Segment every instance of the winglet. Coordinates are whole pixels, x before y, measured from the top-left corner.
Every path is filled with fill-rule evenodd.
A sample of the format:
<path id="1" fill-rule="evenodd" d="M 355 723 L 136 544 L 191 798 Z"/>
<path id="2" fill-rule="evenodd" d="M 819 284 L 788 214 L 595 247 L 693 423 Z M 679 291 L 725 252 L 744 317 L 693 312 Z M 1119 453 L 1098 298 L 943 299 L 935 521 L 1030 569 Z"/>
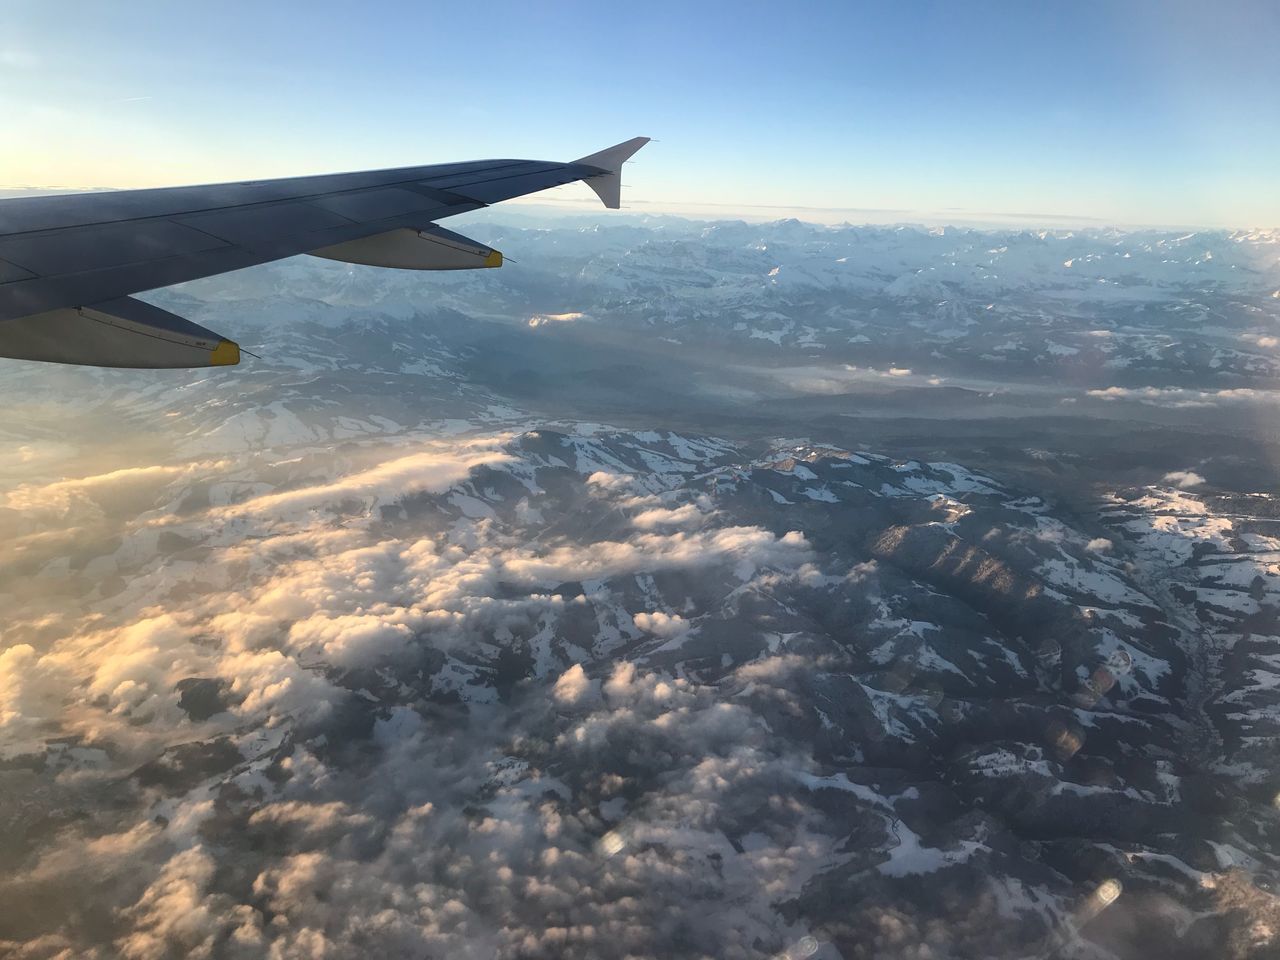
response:
<path id="1" fill-rule="evenodd" d="M 593 189 L 607 208 L 617 210 L 620 206 L 621 184 L 621 169 L 623 164 L 651 139 L 646 137 L 637 137 L 585 157 L 578 159 L 575 163 L 599 168 L 606 172 L 585 179 L 584 182 Z"/>

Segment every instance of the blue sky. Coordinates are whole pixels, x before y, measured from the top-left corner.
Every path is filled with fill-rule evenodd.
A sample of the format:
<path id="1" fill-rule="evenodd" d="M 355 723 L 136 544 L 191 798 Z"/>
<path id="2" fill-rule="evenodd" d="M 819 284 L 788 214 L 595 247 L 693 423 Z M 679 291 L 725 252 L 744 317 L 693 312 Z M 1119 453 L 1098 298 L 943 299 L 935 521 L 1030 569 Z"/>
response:
<path id="1" fill-rule="evenodd" d="M 499 156 L 569 159 L 637 134 L 659 137 L 627 172 L 632 208 L 731 216 L 787 212 L 822 220 L 981 219 L 998 215 L 1031 223 L 1093 218 L 1118 223 L 1280 226 L 1280 3 L 1239 0 L 1140 2 L 639 3 L 598 0 L 583 3 L 273 2 L 1 0 L 0 13 L 0 184 L 122 187 L 242 179 Z M 590 197 L 580 185 L 558 192 L 565 205 Z"/>

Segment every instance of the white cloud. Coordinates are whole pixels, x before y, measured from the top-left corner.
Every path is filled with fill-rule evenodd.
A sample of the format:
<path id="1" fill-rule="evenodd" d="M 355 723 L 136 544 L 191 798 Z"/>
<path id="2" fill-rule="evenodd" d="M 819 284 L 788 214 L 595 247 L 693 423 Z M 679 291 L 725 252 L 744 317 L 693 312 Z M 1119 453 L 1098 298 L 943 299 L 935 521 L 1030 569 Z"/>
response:
<path id="1" fill-rule="evenodd" d="M 567 526 L 555 537 L 513 510 L 486 520 L 428 510 L 426 521 L 381 525 L 367 516 L 335 522 L 336 501 L 394 497 L 400 486 L 436 490 L 474 478 L 472 466 L 503 468 L 506 453 L 492 443 L 416 452 L 289 490 L 260 491 L 245 503 L 184 515 L 119 521 L 120 592 L 69 610 L 49 633 L 49 650 L 28 643 L 0 653 L 0 710 L 5 730 L 75 733 L 104 746 L 102 769 L 79 772 L 87 781 L 128 784 L 129 774 L 167 749 L 165 770 L 200 786 L 149 786 L 128 814 L 143 826 L 128 839 L 107 831 L 91 861 L 84 844 L 54 835 L 45 868 L 76 903 L 107 911 L 119 928 L 113 949 L 124 957 L 311 955 L 590 956 L 663 955 L 672 918 L 694 932 L 692 948 L 705 955 L 749 957 L 796 940 L 773 906 L 833 857 L 823 813 L 805 799 L 785 798 L 786 814 L 741 853 L 728 840 L 809 761 L 786 755 L 751 708 L 724 700 L 720 688 L 634 664 L 611 652 L 610 637 L 678 636 L 691 628 L 685 616 L 623 604 L 623 591 L 665 573 L 731 593 L 751 581 L 771 592 L 798 578 L 824 588 L 803 535 L 730 525 L 695 504 L 664 508 L 656 497 L 618 503 L 654 514 L 637 527 L 618 520 L 601 532 Z M 189 676 L 217 681 L 224 709 L 196 725 L 177 705 L 176 683 Z M 503 650 L 530 657 L 517 694 L 503 702 L 486 674 Z M 633 797 L 608 825 L 621 844 L 611 857 L 602 850 L 601 802 Z M 225 771 L 196 750 L 188 771 L 180 756 L 223 735 L 234 764 Z M 632 490 L 631 477 L 610 473 L 577 479 L 581 490 Z M 196 545 L 196 561 L 156 548 L 159 529 Z M 29 894 L 42 880 L 32 870 L 0 882 L 0 890 Z M 171 483 L 179 496 L 186 475 L 142 473 L 139 482 Z M 84 930 L 71 923 L 68 955 L 85 954 Z M 593 583 L 581 596 L 551 590 L 565 582 Z M 199 475 L 201 483 L 241 469 L 231 465 Z M 693 904 L 717 903 L 713 920 Z M 638 884 L 646 896 L 617 896 Z M 97 818 L 75 831 L 103 830 Z"/>
<path id="2" fill-rule="evenodd" d="M 703 520 L 703 514 L 694 504 L 686 504 L 677 508 L 668 508 L 658 507 L 642 511 L 632 518 L 632 525 L 639 529 L 650 530 L 663 526 L 684 526 Z"/>
<path id="3" fill-rule="evenodd" d="M 306 720 L 326 713 L 345 695 L 319 675 L 308 670 L 297 660 L 277 650 L 236 652 L 218 659 L 216 666 L 217 674 L 229 682 L 231 694 L 239 701 L 233 708 L 237 715 L 271 725 L 287 720 L 291 722 Z"/>
<path id="4" fill-rule="evenodd" d="M 539 553 L 514 552 L 501 558 L 501 568 L 504 573 L 521 581 L 550 584 L 571 580 L 611 577 L 642 570 L 651 571 L 685 567 L 700 567 L 729 560 L 760 564 L 799 565 L 808 553 L 808 546 L 802 534 L 793 531 L 780 538 L 758 527 L 729 527 L 692 533 L 677 532 L 666 535 L 646 533 L 627 541 L 602 541 L 592 544 L 589 549 L 565 545 Z"/>
<path id="5" fill-rule="evenodd" d="M 211 956 L 220 934 L 247 925 L 256 929 L 255 912 L 250 910 L 226 910 L 230 905 L 206 895 L 217 868 L 215 859 L 200 846 L 178 854 L 164 864 L 157 878 L 126 913 L 132 929 L 115 944 L 127 960 L 162 960 L 177 953 L 187 956 Z M 260 933 L 250 941 L 245 932 L 232 939 L 261 945 Z"/>
<path id="6" fill-rule="evenodd" d="M 260 496 L 220 510 L 221 516 L 228 519 L 245 516 L 283 516 L 314 508 L 333 505 L 349 498 L 365 501 L 390 501 L 415 492 L 439 492 L 462 480 L 477 466 L 503 463 L 510 460 L 510 456 L 492 447 L 478 444 L 421 451 L 381 463 L 374 467 L 333 481 Z"/>
<path id="7" fill-rule="evenodd" d="M 621 492 L 628 491 L 634 487 L 635 479 L 632 475 L 612 473 L 604 471 L 596 471 L 588 476 L 586 482 L 594 491 L 605 492 Z"/>
<path id="8" fill-rule="evenodd" d="M 1189 470 L 1173 471 L 1164 475 L 1163 481 L 1174 485 L 1181 489 L 1190 489 L 1202 485 L 1206 482 L 1205 478 L 1196 472 Z"/>
<path id="9" fill-rule="evenodd" d="M 226 469 L 228 461 L 199 461 L 182 465 L 133 467 L 80 478 L 62 480 L 47 484 L 25 484 L 14 489 L 6 495 L 5 505 L 13 509 L 23 511 L 43 511 L 64 513 L 79 501 L 89 501 L 125 491 L 136 492 L 140 487 L 161 485 L 196 474 Z"/>
<path id="10" fill-rule="evenodd" d="M 28 644 L 19 644 L 0 652 L 0 729 L 15 726 L 32 712 L 26 702 L 29 695 L 26 682 L 36 669 L 38 658 L 33 647 Z"/>
<path id="11" fill-rule="evenodd" d="M 567 312 L 559 314 L 537 314 L 531 317 L 528 322 L 528 327 L 535 328 L 553 323 L 567 323 L 576 321 L 583 318 L 584 314 L 580 312 Z"/>
<path id="12" fill-rule="evenodd" d="M 1133 400 L 1149 405 L 1180 409 L 1210 407 L 1225 403 L 1280 403 L 1280 392 L 1247 388 L 1233 388 L 1210 391 L 1179 388 L 1145 387 L 1134 388 L 1111 386 L 1111 387 L 1087 390 L 1087 396 L 1105 400 Z"/>
<path id="13" fill-rule="evenodd" d="M 603 689 L 604 693 L 613 700 L 626 698 L 633 692 L 637 674 L 635 665 L 629 661 L 624 661 L 617 664 L 608 680 L 604 684 Z"/>
<path id="14" fill-rule="evenodd" d="M 644 612 L 634 615 L 633 621 L 638 629 L 668 639 L 683 635 L 688 632 L 691 626 L 688 621 L 676 614 L 670 614 L 660 611 L 650 613 Z"/>
<path id="15" fill-rule="evenodd" d="M 268 804 L 253 812 L 247 821 L 250 827 L 264 827 L 274 831 L 293 829 L 309 837 L 335 840 L 356 830 L 366 829 L 375 822 L 369 814 L 354 810 L 344 801 L 332 801 L 316 803 L 300 801 L 282 801 Z"/>
<path id="16" fill-rule="evenodd" d="M 558 678 L 553 687 L 553 695 L 556 701 L 562 704 L 569 705 L 577 704 L 585 698 L 591 689 L 591 681 L 586 675 L 581 664 L 575 663 Z"/>
<path id="17" fill-rule="evenodd" d="M 1280 345 L 1280 338 L 1270 335 L 1254 333 L 1244 333 L 1240 335 L 1240 339 L 1244 341 L 1266 349 L 1270 349 Z"/>

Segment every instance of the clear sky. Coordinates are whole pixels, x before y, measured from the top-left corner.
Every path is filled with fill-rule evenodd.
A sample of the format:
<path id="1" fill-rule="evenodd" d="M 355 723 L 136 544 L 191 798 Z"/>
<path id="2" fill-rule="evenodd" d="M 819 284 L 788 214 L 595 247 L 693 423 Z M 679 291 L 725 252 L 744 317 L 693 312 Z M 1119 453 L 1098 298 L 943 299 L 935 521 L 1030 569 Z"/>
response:
<path id="1" fill-rule="evenodd" d="M 0 0 L 0 185 L 125 187 L 259 178 L 490 157 L 573 158 L 638 134 L 657 138 L 628 169 L 626 202 L 633 208 L 725 216 L 785 210 L 816 220 L 908 220 L 923 211 L 958 221 L 1000 215 L 1045 223 L 1077 218 L 1128 223 L 1280 226 L 1280 4 L 1273 0 L 1010 2 L 636 2 L 632 0 L 442 3 L 401 0 L 215 0 Z M 558 191 L 565 202 L 590 197 L 581 185 Z"/>

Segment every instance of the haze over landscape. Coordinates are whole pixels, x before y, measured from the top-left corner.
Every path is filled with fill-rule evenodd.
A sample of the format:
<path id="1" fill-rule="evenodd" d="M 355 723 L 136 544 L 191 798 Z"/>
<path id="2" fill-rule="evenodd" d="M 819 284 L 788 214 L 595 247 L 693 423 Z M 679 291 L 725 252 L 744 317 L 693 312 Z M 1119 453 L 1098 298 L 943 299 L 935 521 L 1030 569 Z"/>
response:
<path id="1" fill-rule="evenodd" d="M 136 186 L 500 156 L 569 157 L 635 132 L 660 136 L 627 171 L 622 212 L 601 211 L 581 184 L 444 221 L 508 257 L 503 268 L 420 274 L 297 257 L 146 293 L 142 298 L 235 339 L 254 355 L 232 369 L 127 371 L 0 360 L 0 467 L 0 960 L 50 958 L 1015 958 L 1268 957 L 1280 950 L 1280 500 L 1280 202 L 1274 174 L 1277 15 L 1261 4 L 1227 4 L 1214 19 L 1190 5 L 1123 5 L 1096 16 L 1018 9 L 819 7 L 802 16 L 565 7 L 556 18 L 499 6 L 490 38 L 443 44 L 469 23 L 453 8 L 268 7 L 246 37 L 241 16 L 213 16 L 190 43 L 194 7 L 49 5 L 85 18 L 83 33 L 62 31 L 44 5 L 17 3 L 0 45 L 0 97 L 19 142 L 0 154 L 0 180 L 26 196 L 36 187 Z M 108 71 L 71 57 L 92 35 Z"/>
<path id="2" fill-rule="evenodd" d="M 4 763 L 5 950 L 15 956 L 317 955 L 686 956 L 1040 954 L 1144 956 L 1154 935 L 1169 956 L 1197 956 L 1212 942 L 1245 957 L 1271 943 L 1277 549 L 1274 492 L 1279 236 L 1273 233 L 991 232 L 638 218 L 511 222 L 498 210 L 465 225 L 476 238 L 519 254 L 518 265 L 461 274 L 416 275 L 296 259 L 161 292 L 153 300 L 240 337 L 261 358 L 235 376 L 15 366 L 5 376 Z M 1108 880 L 1125 893 L 1074 940 L 1081 913 Z"/>

